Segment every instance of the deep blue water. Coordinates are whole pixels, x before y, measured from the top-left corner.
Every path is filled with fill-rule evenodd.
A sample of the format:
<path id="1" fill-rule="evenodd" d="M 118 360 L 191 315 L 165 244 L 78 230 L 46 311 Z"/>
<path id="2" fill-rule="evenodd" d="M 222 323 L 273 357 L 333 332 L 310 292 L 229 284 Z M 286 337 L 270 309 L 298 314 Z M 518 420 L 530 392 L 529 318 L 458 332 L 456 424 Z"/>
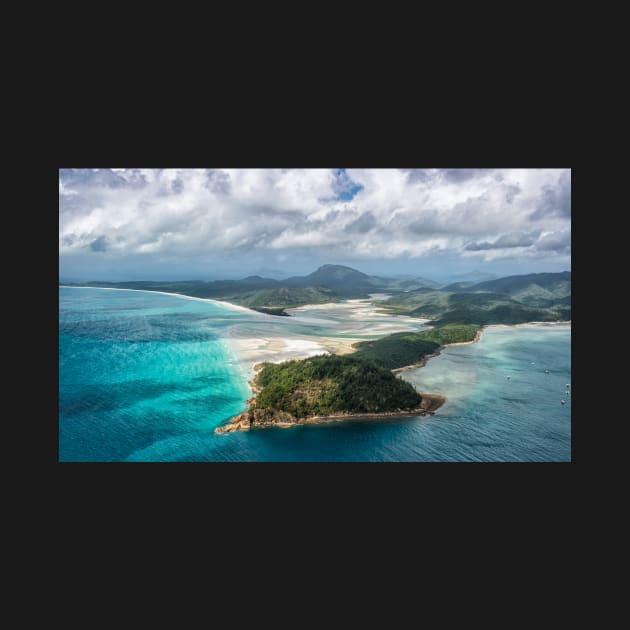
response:
<path id="1" fill-rule="evenodd" d="M 302 322 L 229 310 L 218 304 L 144 292 L 60 288 L 59 337 L 59 457 L 61 461 L 570 461 L 571 399 L 565 388 L 571 376 L 570 326 L 486 329 L 479 344 L 448 348 L 423 368 L 403 373 L 421 391 L 444 393 L 449 400 L 433 417 L 263 430 L 216 436 L 213 429 L 244 409 L 250 393 L 246 383 L 246 367 L 230 352 L 228 330 L 251 329 L 303 332 L 310 327 Z M 313 324 L 310 331 L 318 335 L 319 327 Z"/>

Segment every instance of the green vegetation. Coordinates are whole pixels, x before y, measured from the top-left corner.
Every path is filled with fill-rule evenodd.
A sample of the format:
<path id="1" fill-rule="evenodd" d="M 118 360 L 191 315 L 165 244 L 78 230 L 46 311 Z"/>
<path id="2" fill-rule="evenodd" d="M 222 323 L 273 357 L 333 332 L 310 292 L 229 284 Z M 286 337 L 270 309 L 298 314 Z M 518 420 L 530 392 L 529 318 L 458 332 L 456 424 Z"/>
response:
<path id="1" fill-rule="evenodd" d="M 249 276 L 240 280 L 200 281 L 169 281 L 97 282 L 87 283 L 83 286 L 95 286 L 163 291 L 198 297 L 225 300 L 263 312 L 282 315 L 285 308 L 336 301 L 342 298 L 366 298 L 370 293 L 387 292 L 394 295 L 389 299 L 379 303 L 383 312 L 429 318 L 437 326 L 449 324 L 515 324 L 533 321 L 555 321 L 571 319 L 571 272 L 532 274 L 506 277 L 472 284 L 465 280 L 438 289 L 436 283 L 420 277 L 396 279 L 372 276 L 342 265 L 324 265 L 307 276 L 294 276 L 281 281 L 257 276 Z"/>
<path id="2" fill-rule="evenodd" d="M 433 353 L 441 346 L 452 343 L 473 341 L 481 327 L 475 324 L 469 325 L 449 325 L 415 333 L 410 332 L 396 333 L 377 340 L 360 342 L 355 345 L 356 351 L 353 356 L 371 360 L 385 368 L 394 369 L 417 363 L 426 356 Z"/>
<path id="3" fill-rule="evenodd" d="M 274 289 L 264 289 L 251 292 L 234 294 L 223 298 L 231 302 L 257 310 L 265 312 L 272 310 L 281 311 L 285 308 L 295 307 L 307 304 L 315 304 L 331 302 L 336 302 L 340 300 L 332 290 L 321 287 L 292 288 L 282 287 Z"/>
<path id="4" fill-rule="evenodd" d="M 257 310 L 264 308 L 283 308 L 337 301 L 341 298 L 367 298 L 370 293 L 387 292 L 395 293 L 407 289 L 425 286 L 434 287 L 438 284 L 424 278 L 398 279 L 371 276 L 351 268 L 339 265 L 323 265 L 314 272 L 305 276 L 295 276 L 279 280 L 254 275 L 237 280 L 197 281 L 149 281 L 99 282 L 79 283 L 84 286 L 106 287 L 150 290 L 175 293 L 196 297 L 227 300 Z"/>
<path id="5" fill-rule="evenodd" d="M 433 325 L 440 326 L 453 323 L 486 325 L 491 324 L 515 324 L 533 321 L 555 321 L 571 319 L 571 284 L 569 272 L 555 274 L 533 274 L 526 276 L 515 276 L 479 283 L 470 287 L 453 290 L 455 284 L 440 290 L 420 289 L 394 296 L 388 300 L 380 303 L 383 312 L 433 319 Z"/>
<path id="6" fill-rule="evenodd" d="M 277 364 L 266 363 L 256 377 L 256 385 L 263 389 L 257 395 L 255 405 L 258 416 L 267 411 L 273 416 L 282 411 L 298 418 L 315 415 L 333 415 L 339 413 L 375 413 L 418 408 L 422 399 L 411 384 L 396 377 L 388 370 L 369 361 L 353 356 L 321 355 L 302 360 L 295 360 Z"/>
<path id="7" fill-rule="evenodd" d="M 546 292 L 548 297 L 563 297 L 571 293 L 571 272 L 563 272 L 559 273 L 542 273 L 511 276 L 504 277 L 476 284 L 471 289 L 477 291 L 488 291 L 506 294 L 513 296 L 520 294 L 521 296 L 533 288 L 536 291 L 542 290 Z"/>
<path id="8" fill-rule="evenodd" d="M 421 288 L 394 296 L 385 301 L 377 302 L 381 307 L 383 311 L 395 314 L 404 314 L 419 317 L 425 317 L 430 318 L 438 315 L 448 310 L 450 293 L 425 288 Z"/>

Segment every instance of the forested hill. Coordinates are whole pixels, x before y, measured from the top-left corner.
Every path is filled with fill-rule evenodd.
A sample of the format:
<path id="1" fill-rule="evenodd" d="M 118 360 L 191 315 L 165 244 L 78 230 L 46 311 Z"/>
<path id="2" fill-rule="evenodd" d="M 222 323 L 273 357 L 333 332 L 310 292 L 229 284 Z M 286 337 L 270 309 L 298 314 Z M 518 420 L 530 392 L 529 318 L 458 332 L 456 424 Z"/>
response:
<path id="1" fill-rule="evenodd" d="M 381 305 L 389 312 L 433 319 L 438 323 L 520 323 L 530 321 L 553 321 L 571 319 L 571 272 L 534 274 L 511 276 L 470 285 L 465 281 L 443 286 L 419 276 L 391 278 L 370 275 L 342 265 L 323 265 L 311 274 L 279 280 L 253 275 L 239 280 L 91 282 L 78 284 L 84 286 L 142 289 L 175 293 L 197 297 L 224 300 L 265 312 L 285 314 L 283 308 L 337 301 L 352 298 L 365 298 L 374 293 L 389 293 L 393 297 Z"/>
<path id="2" fill-rule="evenodd" d="M 418 277 L 409 277 L 402 279 L 371 276 L 352 268 L 340 265 L 323 265 L 312 273 L 305 276 L 293 276 L 283 280 L 279 280 L 253 275 L 237 280 L 195 281 L 155 281 L 97 282 L 78 283 L 79 286 L 107 287 L 150 290 L 176 293 L 195 297 L 225 300 L 254 309 L 281 314 L 284 308 L 335 301 L 352 298 L 367 298 L 371 293 L 386 292 L 394 293 L 425 286 L 438 287 L 437 283 Z"/>
<path id="3" fill-rule="evenodd" d="M 561 298 L 571 294 L 571 272 L 568 271 L 559 273 L 542 273 L 510 276 L 488 281 L 480 282 L 464 289 L 469 292 L 485 291 L 512 295 L 523 295 L 525 291 L 529 290 L 544 291 L 548 298 Z"/>
<path id="4" fill-rule="evenodd" d="M 515 324 L 536 321 L 565 321 L 571 319 L 571 272 L 535 274 L 508 277 L 476 284 L 469 287 L 458 285 L 450 285 L 438 290 L 419 289 L 396 295 L 380 303 L 383 308 L 387 312 L 431 319 L 434 325 L 456 324 Z"/>
<path id="5" fill-rule="evenodd" d="M 302 360 L 289 361 L 278 364 L 266 363 L 256 378 L 256 385 L 263 390 L 256 396 L 256 410 L 283 411 L 297 418 L 315 415 L 327 415 L 341 412 L 356 413 L 375 413 L 417 408 L 423 400 L 411 384 L 395 377 L 390 371 L 370 362 L 353 356 L 321 355 Z"/>

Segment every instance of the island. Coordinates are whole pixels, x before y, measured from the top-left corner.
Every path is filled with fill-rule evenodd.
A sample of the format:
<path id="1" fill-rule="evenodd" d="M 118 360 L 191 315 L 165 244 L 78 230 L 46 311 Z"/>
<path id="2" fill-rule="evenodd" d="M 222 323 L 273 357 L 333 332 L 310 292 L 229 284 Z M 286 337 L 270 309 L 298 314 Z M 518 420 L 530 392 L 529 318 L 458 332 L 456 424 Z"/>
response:
<path id="1" fill-rule="evenodd" d="M 226 425 L 216 428 L 215 432 L 219 434 L 268 427 L 288 427 L 301 425 L 353 420 L 378 420 L 401 417 L 416 417 L 434 413 L 446 400 L 443 396 L 432 394 L 419 394 L 413 385 L 397 377 L 388 369 L 381 367 L 371 360 L 350 355 L 318 355 L 307 359 L 287 361 L 279 364 L 267 363 L 257 366 L 257 373 L 252 383 L 252 389 L 256 396 L 248 401 L 249 407 L 247 411 L 231 418 Z"/>

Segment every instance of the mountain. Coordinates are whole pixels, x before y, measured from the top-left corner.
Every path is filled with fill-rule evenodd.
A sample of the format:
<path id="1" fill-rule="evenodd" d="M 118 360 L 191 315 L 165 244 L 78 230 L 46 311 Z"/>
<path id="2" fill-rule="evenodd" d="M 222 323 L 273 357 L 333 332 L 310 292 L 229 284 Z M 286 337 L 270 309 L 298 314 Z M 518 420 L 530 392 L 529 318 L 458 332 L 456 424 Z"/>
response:
<path id="1" fill-rule="evenodd" d="M 335 302 L 339 299 L 333 291 L 324 287 L 309 287 L 283 287 L 271 289 L 262 289 L 250 292 L 241 292 L 225 298 L 231 302 L 267 313 L 281 315 L 284 308 L 296 307 L 306 304 L 317 304 Z"/>
<path id="2" fill-rule="evenodd" d="M 392 292 L 396 293 L 423 288 L 434 288 L 441 285 L 433 281 L 422 277 L 407 276 L 394 278 L 369 275 L 349 267 L 341 265 L 326 264 L 320 267 L 314 272 L 306 276 L 297 276 L 291 277 L 281 282 L 285 285 L 302 287 L 307 286 L 319 286 L 331 289 L 341 297 L 348 298 L 367 298 L 370 293 L 385 292 Z"/>
<path id="3" fill-rule="evenodd" d="M 388 285 L 387 280 L 366 274 L 346 266 L 326 264 L 320 267 L 314 272 L 306 276 L 294 276 L 282 281 L 283 285 L 296 287 L 317 286 L 325 287 L 344 297 L 366 297 L 370 293 L 386 289 Z"/>
<path id="4" fill-rule="evenodd" d="M 544 273 L 510 276 L 489 281 L 478 283 L 465 290 L 469 292 L 487 291 L 507 295 L 514 299 L 527 305 L 545 307 L 560 304 L 559 300 L 564 299 L 571 295 L 571 272 L 566 271 L 559 273 Z"/>
<path id="5" fill-rule="evenodd" d="M 95 286 L 150 290 L 177 293 L 194 297 L 222 299 L 265 312 L 282 315 L 284 308 L 337 301 L 344 298 L 366 298 L 371 293 L 387 292 L 395 295 L 380 305 L 389 312 L 429 318 L 438 323 L 478 324 L 568 320 L 571 316 L 571 272 L 518 275 L 481 282 L 469 286 L 466 280 L 443 287 L 423 278 L 388 278 L 369 275 L 346 266 L 326 264 L 310 274 L 279 280 L 254 275 L 238 280 L 194 281 L 165 281 L 101 282 L 83 283 L 83 286 Z"/>
<path id="6" fill-rule="evenodd" d="M 475 283 L 471 281 L 464 281 L 460 282 L 456 282 L 446 286 L 440 287 L 440 290 L 453 292 L 454 291 L 460 291 L 464 289 L 468 288 L 474 285 Z"/>
<path id="7" fill-rule="evenodd" d="M 449 283 L 468 282 L 473 283 L 480 283 L 480 282 L 493 280 L 500 277 L 494 274 L 485 272 L 481 272 L 476 270 L 466 273 L 452 275 L 446 278 Z"/>
<path id="8" fill-rule="evenodd" d="M 571 272 L 535 274 L 514 276 L 488 281 L 464 288 L 457 283 L 439 290 L 419 289 L 394 296 L 380 304 L 387 312 L 430 318 L 434 325 L 443 325 L 451 323 L 463 324 L 474 323 L 483 325 L 500 323 L 509 324 L 523 323 L 531 321 L 555 321 L 571 319 Z"/>
<path id="9" fill-rule="evenodd" d="M 225 299 L 248 306 L 255 303 L 256 307 L 297 306 L 301 299 L 311 295 L 316 299 L 301 304 L 335 301 L 341 298 L 366 298 L 372 293 L 386 292 L 397 293 L 424 288 L 434 288 L 440 285 L 423 277 L 389 278 L 369 275 L 347 266 L 326 264 L 306 276 L 294 276 L 281 280 L 257 275 L 251 275 L 238 280 L 191 281 L 149 281 L 99 282 L 79 283 L 83 285 L 151 290 L 178 293 L 205 298 Z M 309 288 L 313 289 L 310 294 L 294 292 L 297 289 L 305 289 Z M 292 290 L 291 294 L 272 292 L 283 288 Z M 248 295 L 258 291 L 267 291 L 257 296 Z M 247 303 L 238 300 L 241 295 Z M 283 296 L 292 298 L 284 301 Z"/>
<path id="10" fill-rule="evenodd" d="M 395 280 L 383 278 L 382 280 L 386 283 L 390 290 L 396 289 L 400 289 L 404 291 L 408 291 L 423 288 L 436 288 L 440 286 L 440 284 L 432 280 L 421 277 L 413 277 L 406 279 L 399 279 Z"/>
<path id="11" fill-rule="evenodd" d="M 554 289 L 560 286 L 564 287 L 568 286 L 570 292 L 571 272 L 566 271 L 559 273 L 541 273 L 509 276 L 487 281 L 477 283 L 470 289 L 477 291 L 493 291 L 501 293 L 514 293 L 532 285 L 536 285 L 548 289 Z"/>

